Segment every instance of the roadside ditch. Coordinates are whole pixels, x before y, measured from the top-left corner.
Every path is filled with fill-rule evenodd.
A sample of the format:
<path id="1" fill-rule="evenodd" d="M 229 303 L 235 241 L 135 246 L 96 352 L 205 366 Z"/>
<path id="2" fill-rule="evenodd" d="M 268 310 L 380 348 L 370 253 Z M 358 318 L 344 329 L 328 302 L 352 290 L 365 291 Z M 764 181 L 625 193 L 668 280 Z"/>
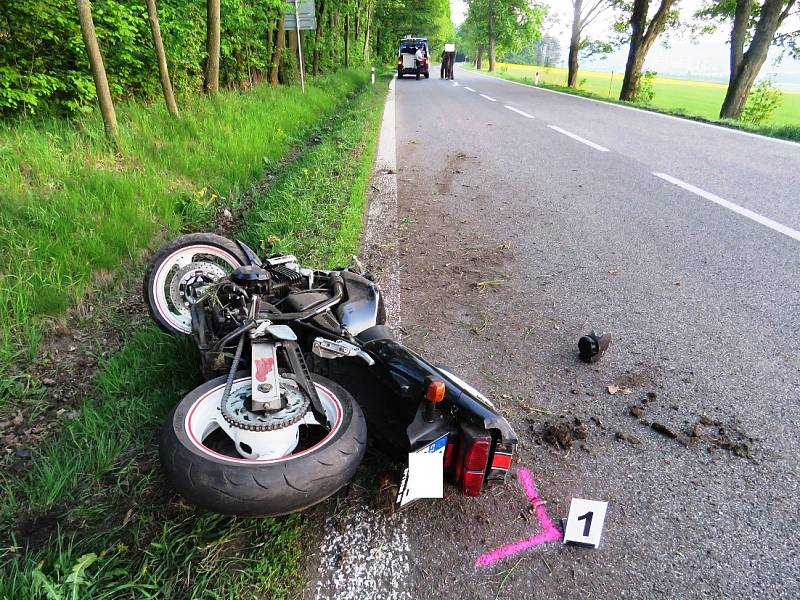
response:
<path id="1" fill-rule="evenodd" d="M 176 401 L 200 382 L 197 357 L 188 340 L 167 336 L 150 323 L 140 290 L 141 272 L 149 252 L 144 252 L 119 276 L 102 276 L 66 318 L 47 323 L 45 339 L 27 373 L 42 384 L 0 427 L 3 455 L 0 473 L 0 598 L 26 599 L 70 593 L 93 598 L 287 597 L 300 583 L 301 533 L 308 520 L 303 514 L 275 519 L 239 519 L 204 513 L 185 503 L 164 484 L 157 458 L 157 431 L 164 416 Z M 323 268 L 348 264 L 360 243 L 366 194 L 386 86 L 382 80 L 370 87 L 365 76 L 359 89 L 341 102 L 333 116 L 233 203 L 217 202 L 206 228 L 229 236 L 238 235 L 260 252 L 294 252 L 306 264 Z M 166 236 L 161 235 L 151 245 L 156 248 Z"/>

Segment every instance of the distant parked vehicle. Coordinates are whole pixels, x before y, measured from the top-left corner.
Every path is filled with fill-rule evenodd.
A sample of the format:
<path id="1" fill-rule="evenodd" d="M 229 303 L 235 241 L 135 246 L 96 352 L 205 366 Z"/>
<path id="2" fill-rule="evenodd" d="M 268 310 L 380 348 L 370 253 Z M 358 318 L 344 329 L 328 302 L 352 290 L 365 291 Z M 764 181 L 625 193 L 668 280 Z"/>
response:
<path id="1" fill-rule="evenodd" d="M 414 74 L 417 80 L 422 76 L 429 78 L 430 55 L 428 45 L 428 39 L 424 37 L 417 37 L 407 36 L 401 40 L 398 53 L 397 64 L 398 78 L 402 79 L 404 75 Z M 419 58 L 416 54 L 421 50 Z"/>

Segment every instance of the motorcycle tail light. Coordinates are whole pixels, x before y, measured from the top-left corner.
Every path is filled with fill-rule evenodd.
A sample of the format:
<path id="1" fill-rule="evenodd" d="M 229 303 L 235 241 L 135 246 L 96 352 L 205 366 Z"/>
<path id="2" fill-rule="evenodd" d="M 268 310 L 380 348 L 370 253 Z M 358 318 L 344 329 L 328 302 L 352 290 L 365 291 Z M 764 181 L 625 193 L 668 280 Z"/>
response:
<path id="1" fill-rule="evenodd" d="M 478 496 L 482 490 L 484 478 L 483 472 L 465 472 L 462 484 L 462 490 L 466 496 Z"/>
<path id="2" fill-rule="evenodd" d="M 464 464 L 465 471 L 484 471 L 487 466 L 490 443 L 490 439 L 479 439 L 473 441 L 471 445 L 467 448 Z"/>
<path id="3" fill-rule="evenodd" d="M 462 425 L 463 434 L 461 440 L 458 456 L 454 469 L 455 479 L 464 494 L 471 496 L 478 496 L 482 489 L 486 473 L 491 445 L 491 436 L 486 432 L 470 426 Z"/>

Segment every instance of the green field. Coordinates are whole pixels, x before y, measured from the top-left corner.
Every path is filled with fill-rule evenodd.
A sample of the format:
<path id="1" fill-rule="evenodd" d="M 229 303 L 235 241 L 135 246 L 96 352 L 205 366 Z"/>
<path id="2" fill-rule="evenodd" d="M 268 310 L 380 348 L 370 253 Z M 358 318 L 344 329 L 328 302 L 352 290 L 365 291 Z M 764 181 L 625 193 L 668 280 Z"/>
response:
<path id="1" fill-rule="evenodd" d="M 672 111 L 684 111 L 687 115 L 696 116 L 711 120 L 718 119 L 720 108 L 725 95 L 726 85 L 718 83 L 657 77 L 654 80 L 655 97 L 651 107 Z M 540 74 L 540 82 L 546 85 L 566 86 L 567 69 L 563 68 L 497 63 L 497 74 L 503 76 L 532 83 L 538 70 Z M 578 74 L 579 89 L 599 97 L 615 100 L 619 97 L 623 74 L 596 71 L 580 70 Z M 800 94 L 783 92 L 783 100 L 781 105 L 774 113 L 767 124 L 779 126 L 784 125 L 800 125 Z"/>

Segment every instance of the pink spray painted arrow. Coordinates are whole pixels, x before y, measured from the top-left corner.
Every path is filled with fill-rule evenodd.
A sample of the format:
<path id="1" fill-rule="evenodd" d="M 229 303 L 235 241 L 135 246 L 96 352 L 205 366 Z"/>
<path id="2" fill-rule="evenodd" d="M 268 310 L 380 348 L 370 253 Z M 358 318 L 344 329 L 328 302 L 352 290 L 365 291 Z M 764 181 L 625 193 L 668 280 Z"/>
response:
<path id="1" fill-rule="evenodd" d="M 527 538 L 501 547 L 481 555 L 476 561 L 476 566 L 487 566 L 508 557 L 533 548 L 542 544 L 561 540 L 562 535 L 547 514 L 544 504 L 540 499 L 531 474 L 526 468 L 522 467 L 518 471 L 518 476 L 529 500 L 534 508 L 537 519 L 543 530 L 539 533 Z"/>

